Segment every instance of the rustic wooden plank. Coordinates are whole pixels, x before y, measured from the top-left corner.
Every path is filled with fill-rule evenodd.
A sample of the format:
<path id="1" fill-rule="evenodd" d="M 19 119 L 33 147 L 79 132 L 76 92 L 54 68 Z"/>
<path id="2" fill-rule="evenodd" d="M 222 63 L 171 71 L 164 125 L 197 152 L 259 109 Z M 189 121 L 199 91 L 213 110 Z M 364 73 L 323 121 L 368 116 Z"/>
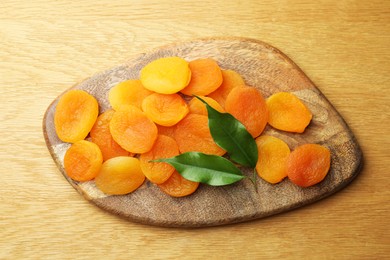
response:
<path id="1" fill-rule="evenodd" d="M 269 184 L 260 179 L 257 183 L 258 193 L 248 179 L 226 187 L 212 187 L 202 184 L 195 194 L 184 198 L 172 198 L 162 192 L 154 185 L 148 182 L 135 192 L 124 196 L 108 196 L 102 193 L 94 186 L 94 182 L 79 183 L 67 178 L 63 166 L 63 156 L 69 145 L 61 142 L 57 137 L 54 130 L 53 117 L 58 98 L 51 104 L 46 112 L 43 123 L 45 139 L 50 152 L 59 169 L 72 186 L 82 194 L 85 198 L 103 209 L 133 221 L 161 226 L 197 227 L 221 225 L 257 219 L 286 211 L 312 203 L 330 195 L 346 186 L 357 176 L 362 165 L 362 152 L 353 134 L 341 116 L 327 99 L 298 66 L 279 50 L 263 42 L 245 38 L 206 38 L 165 46 L 130 58 L 126 63 L 91 77 L 73 87 L 85 90 L 98 98 L 101 112 L 108 109 L 107 93 L 111 87 L 123 80 L 138 78 L 140 69 L 149 62 L 159 57 L 178 56 L 191 60 L 202 57 L 210 57 L 216 60 L 223 69 L 233 69 L 240 73 L 248 85 L 258 88 L 266 97 L 278 91 L 289 91 L 295 93 L 309 108 L 313 114 L 313 120 L 303 134 L 295 134 L 278 131 L 267 126 L 265 133 L 276 136 L 287 142 L 291 149 L 303 143 L 319 143 L 328 147 L 332 154 L 330 171 L 324 181 L 310 188 L 301 188 L 293 184 L 287 179 L 276 185 Z M 249 169 L 244 169 L 244 174 L 250 174 Z"/>

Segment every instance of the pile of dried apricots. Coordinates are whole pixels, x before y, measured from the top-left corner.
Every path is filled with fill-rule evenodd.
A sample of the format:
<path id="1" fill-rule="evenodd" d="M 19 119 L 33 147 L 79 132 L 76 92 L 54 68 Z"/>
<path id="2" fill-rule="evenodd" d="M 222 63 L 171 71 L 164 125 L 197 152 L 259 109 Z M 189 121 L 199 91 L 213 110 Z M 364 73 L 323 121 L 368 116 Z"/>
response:
<path id="1" fill-rule="evenodd" d="M 287 144 L 279 138 L 267 135 L 261 135 L 267 124 L 278 130 L 302 134 L 312 119 L 312 114 L 302 101 L 292 93 L 284 92 L 276 93 L 265 99 L 258 89 L 246 85 L 242 77 L 235 71 L 221 69 L 215 60 L 208 58 L 194 60 L 189 62 L 179 57 L 165 57 L 153 61 L 142 68 L 139 79 L 123 81 L 109 90 L 108 99 L 112 109 L 99 114 L 99 104 L 93 96 L 82 90 L 71 90 L 62 95 L 56 107 L 54 119 L 55 129 L 60 140 L 71 144 L 64 157 L 64 167 L 67 175 L 72 179 L 79 182 L 94 180 L 97 187 L 103 192 L 110 195 L 120 195 L 132 192 L 142 185 L 146 178 L 172 197 L 188 196 L 197 190 L 199 183 L 185 179 L 169 164 L 162 162 L 152 162 L 156 159 L 172 157 L 186 152 L 193 151 L 222 156 L 226 152 L 215 143 L 209 131 L 206 106 L 193 95 L 199 96 L 218 112 L 229 113 L 242 123 L 255 140 L 258 148 L 257 174 L 266 181 L 273 184 L 281 182 L 286 176 L 294 183 L 302 187 L 312 186 L 322 181 L 327 174 L 330 166 L 330 150 L 320 144 L 304 144 L 291 151 Z"/>

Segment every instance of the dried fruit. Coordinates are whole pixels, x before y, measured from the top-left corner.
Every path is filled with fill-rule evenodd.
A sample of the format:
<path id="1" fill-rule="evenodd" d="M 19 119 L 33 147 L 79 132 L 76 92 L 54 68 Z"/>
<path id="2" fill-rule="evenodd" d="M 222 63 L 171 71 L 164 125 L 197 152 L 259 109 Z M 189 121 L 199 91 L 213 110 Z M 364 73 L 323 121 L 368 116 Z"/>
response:
<path id="1" fill-rule="evenodd" d="M 263 131 L 267 123 L 268 119 L 268 113 L 266 104 L 264 99 L 259 90 L 252 87 L 241 87 L 232 89 L 228 96 L 226 100 L 225 107 L 226 111 L 231 114 L 245 126 L 248 131 L 254 138 L 260 135 Z"/>
<path id="2" fill-rule="evenodd" d="M 257 174 L 266 181 L 273 184 L 277 183 L 283 180 L 287 175 L 287 159 L 290 154 L 290 150 L 288 146 L 285 142 L 278 138 L 271 136 L 262 135 L 256 139 L 256 143 L 258 148 L 258 161 L 256 167 Z"/>
<path id="3" fill-rule="evenodd" d="M 128 80 L 121 82 L 110 89 L 108 97 L 110 105 L 114 110 L 118 110 L 122 105 L 131 105 L 135 106 L 140 109 L 142 104 L 143 99 L 153 93 L 153 92 L 145 88 L 142 84 L 140 80 Z"/>
<path id="4" fill-rule="evenodd" d="M 331 158 L 329 149 L 321 145 L 317 144 L 303 144 L 295 149 L 289 156 L 287 163 L 287 170 L 288 178 L 294 183 L 302 187 L 308 187 L 316 184 L 322 181 L 325 177 L 329 171 Z"/>
<path id="5" fill-rule="evenodd" d="M 98 174 L 95 179 L 95 183 L 98 188 L 103 192 L 110 195 L 123 195 L 132 192 L 138 188 L 144 183 L 145 177 L 142 172 L 138 158 L 121 156 L 119 157 L 112 158 L 104 162 Z"/>
<path id="6" fill-rule="evenodd" d="M 54 121 L 57 135 L 63 142 L 75 142 L 65 154 L 64 167 L 69 177 L 77 181 L 86 181 L 94 179 L 97 187 L 106 194 L 119 195 L 130 193 L 140 187 L 146 178 L 159 186 L 161 190 L 174 197 L 186 196 L 195 192 L 200 182 L 216 186 L 227 185 L 247 178 L 234 163 L 255 169 L 250 179 L 256 187 L 256 175 L 273 184 L 280 182 L 287 176 L 294 183 L 302 187 L 312 186 L 322 181 L 328 172 L 330 165 L 330 151 L 326 147 L 315 144 L 300 145 L 291 153 L 287 144 L 274 136 L 260 136 L 268 123 L 276 129 L 291 132 L 302 133 L 311 121 L 312 115 L 308 108 L 294 94 L 285 92 L 275 93 L 265 101 L 259 89 L 246 86 L 242 76 L 232 70 L 221 70 L 217 62 L 211 58 L 199 59 L 190 62 L 178 57 L 164 57 L 148 63 L 140 72 L 140 80 L 127 80 L 119 83 L 110 90 L 108 97 L 113 110 L 106 111 L 98 117 L 99 108 L 95 98 L 82 90 L 71 90 L 64 94 L 57 104 Z M 82 140 L 87 137 L 89 132 L 92 142 Z"/>
<path id="7" fill-rule="evenodd" d="M 191 72 L 191 80 L 185 88 L 181 90 L 182 93 L 189 96 L 196 95 L 204 96 L 216 90 L 222 83 L 223 79 L 221 70 L 219 66 L 216 61 L 210 58 L 204 59 L 199 59 L 191 61 L 189 65 Z"/>
<path id="8" fill-rule="evenodd" d="M 204 115 L 208 116 L 207 115 L 208 113 L 207 112 L 206 105 L 201 101 L 197 98 L 195 97 L 190 100 L 189 105 L 188 103 L 190 113 Z M 225 112 L 221 105 L 218 102 L 211 98 L 209 97 L 201 96 L 199 97 L 216 110 L 222 113 L 224 113 Z"/>
<path id="9" fill-rule="evenodd" d="M 266 102 L 269 113 L 268 123 L 273 127 L 280 130 L 291 132 L 302 133 L 308 125 L 312 119 L 312 115 L 308 108 L 300 100 L 300 99 L 293 94 L 288 92 L 278 92 L 269 97 Z"/>
<path id="10" fill-rule="evenodd" d="M 164 192 L 173 197 L 182 197 L 187 196 L 193 193 L 198 189 L 199 183 L 188 180 L 182 177 L 178 172 L 174 171 L 173 173 L 167 181 L 157 186 Z"/>
<path id="11" fill-rule="evenodd" d="M 157 137 L 158 132 L 155 124 L 140 110 L 133 106 L 123 106 L 115 112 L 110 122 L 110 131 L 114 140 L 123 148 L 128 151 L 134 153 L 145 153 L 151 149 Z"/>
<path id="12" fill-rule="evenodd" d="M 170 137 L 159 134 L 151 150 L 146 153 L 141 154 L 139 158 L 141 168 L 144 174 L 148 179 L 150 181 L 157 184 L 160 184 L 166 181 L 172 174 L 175 169 L 170 165 L 166 163 L 162 162 L 150 162 L 153 160 L 161 158 L 167 158 L 175 156 L 179 154 L 179 150 L 175 140 Z"/>
<path id="13" fill-rule="evenodd" d="M 174 134 L 176 127 L 177 126 L 172 126 L 168 127 L 159 125 L 157 123 L 158 133 L 159 135 L 163 135 L 168 136 L 174 138 Z"/>
<path id="14" fill-rule="evenodd" d="M 91 142 L 85 140 L 81 140 L 72 144 L 65 154 L 64 159 L 64 168 L 67 175 L 72 179 L 76 181 L 88 181 L 94 179 L 98 173 L 102 165 L 103 159 L 101 152 L 98 146 Z"/>
<path id="15" fill-rule="evenodd" d="M 93 126 L 99 112 L 98 102 L 93 96 L 82 90 L 70 90 L 61 97 L 56 107 L 54 118 L 54 122 L 56 133 L 61 141 L 73 143 L 85 139 Z"/>
<path id="16" fill-rule="evenodd" d="M 163 126 L 173 126 L 185 117 L 189 111 L 187 104 L 181 96 L 177 94 L 163 94 L 155 93 L 150 95 L 144 99 L 142 105 L 142 109 L 149 118 L 156 123 Z"/>
<path id="17" fill-rule="evenodd" d="M 191 71 L 188 62 L 181 58 L 177 57 L 163 57 L 155 60 L 143 67 L 140 73 L 140 79 L 144 87 L 152 91 L 163 94 L 173 94 L 178 92 L 188 85 L 191 79 Z"/>
<path id="18" fill-rule="evenodd" d="M 207 116 L 194 114 L 189 114 L 177 124 L 175 132 L 175 139 L 179 147 L 181 153 L 192 151 L 202 152 L 207 154 L 222 155 L 226 152 L 216 144 L 211 136 L 210 131 L 208 125 L 208 120 Z"/>

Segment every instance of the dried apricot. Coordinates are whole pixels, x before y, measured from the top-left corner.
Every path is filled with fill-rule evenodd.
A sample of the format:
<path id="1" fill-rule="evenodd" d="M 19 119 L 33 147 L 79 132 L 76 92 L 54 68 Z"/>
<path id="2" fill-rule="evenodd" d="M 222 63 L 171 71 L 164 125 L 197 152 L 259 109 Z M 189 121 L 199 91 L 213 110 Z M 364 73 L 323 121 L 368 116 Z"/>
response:
<path id="1" fill-rule="evenodd" d="M 328 172 L 330 167 L 330 162 L 331 158 L 329 149 L 321 145 L 317 144 L 305 144 L 298 147 L 293 151 L 291 153 L 287 161 L 287 170 L 288 178 L 294 183 L 302 187 L 308 187 L 316 184 L 320 182 L 324 179 Z"/>
<path id="2" fill-rule="evenodd" d="M 225 150 L 224 150 L 215 143 L 211 135 L 208 125 L 208 120 L 207 116 L 203 115 L 193 114 L 189 114 L 177 124 L 175 132 L 175 139 L 179 147 L 181 153 L 192 151 L 202 152 L 208 154 L 221 155 L 225 154 Z"/>
<path id="3" fill-rule="evenodd" d="M 182 197 L 187 196 L 193 193 L 198 189 L 199 183 L 188 180 L 184 178 L 176 171 L 175 170 L 168 180 L 163 183 L 158 185 L 159 188 L 164 192 L 173 197 Z"/>
<path id="4" fill-rule="evenodd" d="M 173 126 L 186 116 L 189 111 L 187 104 L 181 96 L 177 94 L 164 94 L 154 93 L 145 98 L 142 104 L 142 108 L 145 113 L 151 120 L 160 125 L 165 126 Z"/>
<path id="5" fill-rule="evenodd" d="M 175 169 L 170 165 L 166 163 L 162 162 L 149 162 L 152 160 L 163 158 L 168 158 L 173 157 L 179 154 L 179 150 L 175 140 L 169 136 L 159 135 L 156 140 L 152 148 L 149 152 L 141 154 L 139 158 L 141 168 L 144 174 L 148 179 L 150 181 L 157 184 L 160 184 L 166 181 L 171 175 Z"/>
<path id="6" fill-rule="evenodd" d="M 112 136 L 110 132 L 110 122 L 115 111 L 113 110 L 109 110 L 99 115 L 95 123 L 90 132 L 91 141 L 99 146 L 103 156 L 103 160 L 105 161 L 111 158 L 119 156 L 132 156 L 133 154 L 123 149 L 120 145 L 116 143 Z"/>
<path id="7" fill-rule="evenodd" d="M 82 90 L 70 90 L 61 97 L 56 107 L 54 117 L 54 122 L 56 133 L 61 141 L 73 143 L 85 139 L 93 126 L 97 117 L 99 112 L 99 108 L 97 100 L 93 96 Z"/>
<path id="8" fill-rule="evenodd" d="M 130 152 L 135 153 L 145 153 L 151 149 L 157 137 L 158 131 L 156 126 L 154 122 L 149 119 L 142 111 L 137 108 L 133 106 L 121 106 L 121 108 L 115 112 L 110 122 L 110 131 L 113 138 L 122 148 Z"/>
<path id="9" fill-rule="evenodd" d="M 163 135 L 168 136 L 174 138 L 174 134 L 176 127 L 177 126 L 172 126 L 168 127 L 159 125 L 157 123 L 158 133 L 159 135 Z"/>
<path id="10" fill-rule="evenodd" d="M 271 136 L 262 135 L 256 138 L 256 142 L 258 149 L 258 161 L 256 167 L 257 174 L 266 181 L 273 184 L 277 183 L 283 180 L 287 175 L 287 160 L 290 153 L 290 150 L 288 146 L 285 142 L 278 138 Z"/>
<path id="11" fill-rule="evenodd" d="M 236 87 L 244 87 L 245 83 L 243 79 L 240 74 L 235 71 L 231 70 L 222 70 L 222 74 L 223 80 L 222 84 L 213 92 L 208 95 L 209 97 L 214 99 L 215 100 L 223 107 L 225 106 L 226 99 L 231 90 Z"/>
<path id="12" fill-rule="evenodd" d="M 223 79 L 221 70 L 219 66 L 216 61 L 210 58 L 203 59 L 199 59 L 195 60 L 189 62 L 189 66 L 191 71 L 191 80 L 188 85 L 183 89 L 181 91 L 183 94 L 191 96 L 194 95 L 201 95 L 205 96 L 216 90 L 222 83 Z"/>
<path id="13" fill-rule="evenodd" d="M 123 195 L 132 192 L 138 188 L 144 183 L 145 177 L 142 172 L 138 158 L 131 157 L 121 156 L 119 157 L 112 158 L 104 162 L 98 174 L 95 179 L 95 183 L 99 190 L 100 190 L 106 194 L 113 195 Z"/>
<path id="14" fill-rule="evenodd" d="M 122 82 L 121 82 L 110 89 L 108 97 L 110 105 L 114 110 L 118 110 L 122 105 L 131 105 L 135 106 L 140 109 L 141 109 L 142 102 L 144 98 L 153 93 L 153 92 L 145 88 L 142 84 L 140 80 L 127 80 Z"/>
<path id="15" fill-rule="evenodd" d="M 72 179 L 76 181 L 88 181 L 94 179 L 98 173 L 102 165 L 103 159 L 102 154 L 98 146 L 94 143 L 85 140 L 81 140 L 72 144 L 65 154 L 64 159 L 64 168 L 67 175 Z"/>
<path id="16" fill-rule="evenodd" d="M 143 67 L 140 73 L 140 79 L 144 87 L 152 91 L 163 94 L 173 94 L 178 92 L 188 85 L 190 81 L 191 77 L 191 71 L 189 65 L 187 61 L 179 57 L 165 57 L 154 60 Z"/>
<path id="17" fill-rule="evenodd" d="M 312 118 L 312 114 L 302 101 L 296 96 L 292 93 L 286 92 L 279 92 L 270 96 L 266 101 L 267 106 L 269 113 L 268 123 L 273 127 L 277 129 L 285 131 L 290 132 L 302 133 L 308 125 Z"/>
<path id="18" fill-rule="evenodd" d="M 207 116 L 208 114 L 206 106 L 203 102 L 198 99 L 199 98 L 193 97 L 188 104 L 190 113 L 197 114 L 205 115 Z M 200 98 L 207 102 L 207 104 L 214 108 L 216 110 L 222 113 L 224 113 L 225 112 L 221 105 L 216 101 L 213 99 L 209 97 L 204 96 L 200 96 Z"/>
<path id="19" fill-rule="evenodd" d="M 231 114 L 245 126 L 247 130 L 254 138 L 260 135 L 263 131 L 267 123 L 268 119 L 268 113 L 266 104 L 264 99 L 260 91 L 255 88 L 251 87 L 239 87 L 237 88 L 233 88 L 226 99 L 225 108 L 226 111 Z"/>

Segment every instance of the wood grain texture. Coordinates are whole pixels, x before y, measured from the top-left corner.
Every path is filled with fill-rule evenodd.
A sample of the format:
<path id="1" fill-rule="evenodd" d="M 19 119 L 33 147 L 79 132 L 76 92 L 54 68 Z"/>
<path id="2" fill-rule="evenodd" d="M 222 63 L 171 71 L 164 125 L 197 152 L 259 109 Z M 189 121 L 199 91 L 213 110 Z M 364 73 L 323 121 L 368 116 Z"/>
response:
<path id="1" fill-rule="evenodd" d="M 61 142 L 55 133 L 54 114 L 59 97 L 49 107 L 43 120 L 43 131 L 48 148 L 55 162 L 69 183 L 87 199 L 104 209 L 133 221 L 149 224 L 172 227 L 202 227 L 236 223 L 261 218 L 283 212 L 323 199 L 349 184 L 358 174 L 362 165 L 362 152 L 353 134 L 336 110 L 300 69 L 284 53 L 261 41 L 245 38 L 209 38 L 189 41 L 160 47 L 153 51 L 138 55 L 121 65 L 96 75 L 71 88 L 85 90 L 98 100 L 101 112 L 111 109 L 107 98 L 109 90 L 120 82 L 131 79 L 139 79 L 140 71 L 147 63 L 162 57 L 179 56 L 189 61 L 207 57 L 216 60 L 221 68 L 237 71 L 243 78 L 247 85 L 259 89 L 265 98 L 280 91 L 292 92 L 302 100 L 313 114 L 313 119 L 303 134 L 288 133 L 267 127 L 264 134 L 278 137 L 285 141 L 293 151 L 297 146 L 308 143 L 316 143 L 326 146 L 331 152 L 331 169 L 323 182 L 310 188 L 299 188 L 286 179 L 278 185 L 271 185 L 260 179 L 257 183 L 257 193 L 249 179 L 222 188 L 201 185 L 195 194 L 184 198 L 172 198 L 159 190 L 157 186 L 147 181 L 135 192 L 122 196 L 107 196 L 96 188 L 94 181 L 80 183 L 70 179 L 64 169 L 64 154 L 71 144 Z M 245 175 L 251 176 L 251 169 L 243 169 Z"/>
<path id="2" fill-rule="evenodd" d="M 133 257 L 144 259 L 200 259 L 212 257 L 218 259 L 281 259 L 387 259 L 390 254 L 389 184 L 390 128 L 387 123 L 390 118 L 390 49 L 390 2 L 381 0 L 259 1 L 149 1 L 44 1 L 5 0 L 0 3 L 0 176 L 2 187 L 0 195 L 0 259 L 76 259 L 106 258 L 127 259 Z M 219 227 L 198 229 L 171 229 L 145 226 L 129 222 L 108 214 L 84 200 L 62 177 L 47 151 L 42 132 L 42 118 L 47 107 L 55 98 L 69 87 L 91 75 L 123 63 L 132 56 L 168 43 L 210 36 L 241 36 L 263 40 L 282 50 L 295 61 L 338 110 L 355 134 L 364 154 L 364 167 L 358 177 L 347 187 L 333 196 L 311 205 L 293 211 L 257 221 Z"/>

